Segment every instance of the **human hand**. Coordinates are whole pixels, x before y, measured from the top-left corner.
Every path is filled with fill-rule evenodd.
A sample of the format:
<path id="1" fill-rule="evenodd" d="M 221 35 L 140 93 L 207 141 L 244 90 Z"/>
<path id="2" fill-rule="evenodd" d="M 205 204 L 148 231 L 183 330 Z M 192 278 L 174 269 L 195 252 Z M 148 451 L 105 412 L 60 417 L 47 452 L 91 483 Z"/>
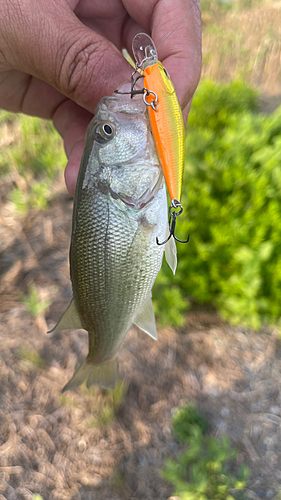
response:
<path id="1" fill-rule="evenodd" d="M 130 52 L 133 37 L 137 32 L 146 31 L 152 38 L 157 48 L 182 20 L 193 5 L 195 0 L 108 0 L 1 0 L 0 11 L 0 108 L 18 112 L 22 112 L 53 120 L 55 126 L 63 138 L 68 161 L 65 173 L 66 186 L 73 196 L 84 144 L 85 131 L 97 104 L 103 96 L 110 95 L 122 84 L 130 80 L 131 70 L 119 51 L 124 47 Z M 201 59 L 200 6 L 198 0 L 187 17 L 173 34 L 159 48 L 158 57 L 167 69 L 173 82 L 186 119 L 188 114 L 191 100 L 200 78 Z"/>

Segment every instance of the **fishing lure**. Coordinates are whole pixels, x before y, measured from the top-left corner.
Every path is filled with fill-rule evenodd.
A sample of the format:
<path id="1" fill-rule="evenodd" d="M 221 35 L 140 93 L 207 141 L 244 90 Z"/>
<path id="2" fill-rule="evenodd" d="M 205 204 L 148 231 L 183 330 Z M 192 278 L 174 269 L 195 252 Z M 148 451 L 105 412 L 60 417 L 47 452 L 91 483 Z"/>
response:
<path id="1" fill-rule="evenodd" d="M 156 239 L 158 245 L 165 244 L 172 236 L 178 241 L 184 243 L 188 242 L 189 238 L 185 241 L 178 240 L 175 235 L 176 218 L 182 213 L 183 208 L 180 202 L 181 197 L 184 163 L 185 135 L 184 123 L 181 108 L 175 90 L 174 86 L 166 69 L 158 59 L 156 48 L 151 38 L 146 33 L 139 33 L 133 38 L 132 48 L 136 63 L 135 70 L 132 75 L 131 97 L 142 92 L 144 102 L 148 107 L 149 118 L 153 137 L 171 201 L 169 209 L 169 223 L 170 233 L 167 239 L 161 243 Z M 143 78 L 143 88 L 140 90 L 135 89 L 136 83 Z M 134 66 L 133 60 L 127 55 L 125 55 L 126 59 Z"/>

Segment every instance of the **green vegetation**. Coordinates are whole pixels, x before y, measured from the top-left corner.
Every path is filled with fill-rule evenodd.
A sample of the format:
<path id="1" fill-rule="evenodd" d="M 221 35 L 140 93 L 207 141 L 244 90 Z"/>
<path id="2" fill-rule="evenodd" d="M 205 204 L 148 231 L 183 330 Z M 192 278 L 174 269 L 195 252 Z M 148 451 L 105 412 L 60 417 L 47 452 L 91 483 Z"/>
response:
<path id="1" fill-rule="evenodd" d="M 28 294 L 23 294 L 21 298 L 21 302 L 23 302 L 29 314 L 35 318 L 41 315 L 50 304 L 51 303 L 47 300 L 41 300 L 40 298 L 35 284 L 34 283 L 29 286 L 29 290 Z"/>
<path id="2" fill-rule="evenodd" d="M 167 273 L 161 272 L 158 276 L 155 289 L 154 287 L 153 297 L 155 297 L 154 304 L 154 310 L 158 320 L 158 324 L 162 327 L 169 324 L 178 327 L 183 326 L 185 321 L 185 314 L 189 308 L 190 304 L 187 299 L 184 298 L 179 288 L 171 283 L 169 272 Z"/>
<path id="3" fill-rule="evenodd" d="M 114 413 L 118 411 L 126 395 L 126 388 L 124 382 L 120 379 L 116 384 L 116 385 L 113 391 L 105 391 L 108 396 L 110 403 L 114 409 Z"/>
<path id="4" fill-rule="evenodd" d="M 180 441 L 188 443 L 192 437 L 194 433 L 194 428 L 199 427 L 204 435 L 208 430 L 209 426 L 208 422 L 204 416 L 198 412 L 194 404 L 190 403 L 188 405 L 178 408 L 173 418 L 173 427 L 176 438 Z"/>
<path id="5" fill-rule="evenodd" d="M 114 411 L 112 407 L 107 403 L 105 403 L 98 411 L 96 416 L 89 417 L 86 422 L 87 426 L 90 427 L 105 427 L 113 420 L 114 416 Z"/>
<path id="6" fill-rule="evenodd" d="M 24 191 L 20 188 L 16 187 L 11 191 L 9 198 L 15 206 L 17 211 L 18 212 L 24 215 L 27 214 L 28 210 L 32 208 L 36 208 L 38 210 L 43 210 L 47 207 L 49 202 L 51 198 L 51 182 L 43 182 L 41 183 L 34 180 L 31 184 L 30 188 L 26 191 Z"/>
<path id="7" fill-rule="evenodd" d="M 58 134 L 50 122 L 28 116 L 9 113 L 5 111 L 0 111 L 0 134 L 2 146 L 6 146 L 0 148 L 0 176 L 10 173 L 13 177 L 14 182 L 16 185 L 9 195 L 10 200 L 14 203 L 18 212 L 25 214 L 30 208 L 45 209 L 52 194 L 51 188 L 53 181 L 62 170 L 65 165 L 66 161 L 62 146 L 62 141 Z"/>
<path id="8" fill-rule="evenodd" d="M 172 323 L 177 315 L 179 324 L 183 321 L 182 300 L 192 297 L 199 303 L 213 303 L 224 318 L 236 324 L 241 323 L 258 329 L 262 322 L 275 323 L 281 315 L 281 107 L 270 116 L 254 113 L 257 106 L 257 94 L 244 83 L 238 82 L 222 85 L 207 81 L 203 81 L 195 95 L 189 121 L 186 143 L 186 161 L 182 201 L 184 211 L 177 223 L 177 236 L 184 239 L 190 233 L 190 242 L 186 245 L 178 244 L 178 268 L 175 278 L 165 264 L 158 278 L 154 291 L 157 312 Z M 173 287 L 173 296 L 178 298 L 167 306 L 166 289 Z"/>
<path id="9" fill-rule="evenodd" d="M 59 397 L 62 404 L 71 407 L 79 407 L 79 393 L 85 396 L 85 402 L 87 409 L 85 421 L 87 427 L 105 427 L 111 423 L 125 398 L 126 393 L 126 389 L 123 381 L 119 380 L 116 385 L 114 390 L 111 391 L 94 387 L 87 388 L 85 383 L 79 387 L 78 394 L 72 393 L 63 394 Z"/>
<path id="10" fill-rule="evenodd" d="M 33 365 L 38 368 L 44 368 L 45 364 L 44 360 L 43 359 L 37 351 L 36 351 L 32 348 L 21 348 L 18 353 L 20 358 L 25 361 L 27 361 Z"/>
<path id="11" fill-rule="evenodd" d="M 93 387 L 88 390 L 84 384 L 80 390 L 85 394 L 90 394 L 95 397 L 93 399 L 93 405 L 89 409 L 92 414 L 87 420 L 86 423 L 88 427 L 104 427 L 108 425 L 113 419 L 115 415 L 119 409 L 126 395 L 126 391 L 124 383 L 120 380 L 116 384 L 114 391 L 103 390 Z"/>
<path id="12" fill-rule="evenodd" d="M 65 406 L 76 408 L 78 408 L 79 407 L 79 403 L 76 398 L 75 395 L 76 394 L 68 393 L 62 393 L 64 394 L 60 394 L 59 398 L 62 405 Z"/>
<path id="13" fill-rule="evenodd" d="M 194 405 L 190 404 L 178 410 L 173 419 L 173 425 L 175 434 L 178 440 L 183 442 L 188 445 L 187 449 L 180 455 L 177 462 L 171 459 L 168 460 L 166 468 L 163 472 L 163 476 L 175 486 L 175 493 L 181 500 L 234 500 L 234 498 L 242 498 L 249 472 L 247 467 L 241 467 L 237 477 L 230 472 L 230 464 L 234 465 L 234 460 L 236 456 L 236 452 L 231 447 L 229 441 L 226 437 L 219 439 L 214 438 L 206 435 L 208 424 L 204 417 L 198 412 Z"/>
<path id="14" fill-rule="evenodd" d="M 115 492 L 119 494 L 121 498 L 129 498 L 131 491 L 126 481 L 125 475 L 116 468 L 110 480 Z"/>

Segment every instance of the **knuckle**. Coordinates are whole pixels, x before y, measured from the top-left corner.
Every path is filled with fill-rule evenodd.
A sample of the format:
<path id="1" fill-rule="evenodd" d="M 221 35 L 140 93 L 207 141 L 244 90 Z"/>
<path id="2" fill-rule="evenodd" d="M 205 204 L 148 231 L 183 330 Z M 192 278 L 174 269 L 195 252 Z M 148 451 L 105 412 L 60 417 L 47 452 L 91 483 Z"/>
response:
<path id="1" fill-rule="evenodd" d="M 84 40 L 82 47 L 81 45 L 81 41 L 73 43 L 66 51 L 60 62 L 58 72 L 58 86 L 62 92 L 74 99 L 84 93 L 84 92 L 98 72 L 105 54 L 105 48 L 102 40 L 95 41 L 91 40 Z"/>
<path id="2" fill-rule="evenodd" d="M 0 72 L 5 71 L 7 71 L 13 69 L 13 65 L 10 59 L 12 58 L 10 56 L 9 58 L 9 53 L 5 52 L 4 48 L 2 47 L 1 46 L 1 39 L 0 41 Z"/>
<path id="3" fill-rule="evenodd" d="M 0 71 L 5 69 L 6 67 L 6 59 L 4 53 L 1 49 L 0 47 Z"/>

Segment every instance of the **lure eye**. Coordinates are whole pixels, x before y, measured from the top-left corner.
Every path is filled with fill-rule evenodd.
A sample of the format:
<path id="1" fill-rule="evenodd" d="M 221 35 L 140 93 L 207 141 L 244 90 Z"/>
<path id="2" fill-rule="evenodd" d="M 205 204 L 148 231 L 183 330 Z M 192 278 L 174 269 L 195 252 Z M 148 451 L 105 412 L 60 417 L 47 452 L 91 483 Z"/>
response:
<path id="1" fill-rule="evenodd" d="M 98 143 L 103 144 L 107 142 L 113 138 L 115 134 L 115 128 L 113 124 L 112 123 L 110 124 L 106 123 L 104 124 L 100 124 L 95 128 L 94 133 L 94 138 Z"/>

